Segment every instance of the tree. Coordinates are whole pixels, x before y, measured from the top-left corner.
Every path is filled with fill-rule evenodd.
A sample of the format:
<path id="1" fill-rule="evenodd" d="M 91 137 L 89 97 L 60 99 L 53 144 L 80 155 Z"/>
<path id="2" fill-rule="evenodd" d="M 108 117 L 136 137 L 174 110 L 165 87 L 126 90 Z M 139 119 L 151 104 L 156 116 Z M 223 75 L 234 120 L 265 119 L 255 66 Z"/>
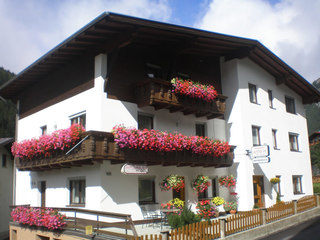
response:
<path id="1" fill-rule="evenodd" d="M 0 138 L 7 137 L 14 137 L 15 125 L 15 119 L 16 109 L 15 105 L 12 101 L 8 100 L 6 100 L 6 102 L 0 100 Z M 0 67 L 0 86 L 2 85 L 10 79 L 15 76 L 14 73 L 4 69 L 3 67 Z"/>

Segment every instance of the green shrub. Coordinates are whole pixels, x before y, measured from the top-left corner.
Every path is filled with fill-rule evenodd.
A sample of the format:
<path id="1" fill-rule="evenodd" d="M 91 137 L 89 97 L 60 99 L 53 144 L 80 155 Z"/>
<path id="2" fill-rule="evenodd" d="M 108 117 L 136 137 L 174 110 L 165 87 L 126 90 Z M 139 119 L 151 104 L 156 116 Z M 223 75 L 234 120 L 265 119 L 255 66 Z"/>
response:
<path id="1" fill-rule="evenodd" d="M 184 207 L 180 214 L 170 213 L 168 216 L 168 224 L 169 224 L 171 228 L 179 228 L 186 225 L 201 221 L 201 217 L 196 214 L 186 207 Z"/>
<path id="2" fill-rule="evenodd" d="M 320 183 L 314 183 L 313 185 L 313 189 L 314 193 L 320 193 Z"/>

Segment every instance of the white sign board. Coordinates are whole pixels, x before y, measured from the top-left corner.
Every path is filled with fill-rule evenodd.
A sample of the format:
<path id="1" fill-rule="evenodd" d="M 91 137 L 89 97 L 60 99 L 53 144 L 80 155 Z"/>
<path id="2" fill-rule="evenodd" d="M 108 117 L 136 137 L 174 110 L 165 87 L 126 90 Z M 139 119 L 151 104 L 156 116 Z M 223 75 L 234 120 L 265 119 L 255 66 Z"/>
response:
<path id="1" fill-rule="evenodd" d="M 252 147 L 251 152 L 253 158 L 264 157 L 270 156 L 269 155 L 269 146 L 267 145 L 264 145 L 260 146 L 256 146 Z"/>
<path id="2" fill-rule="evenodd" d="M 148 174 L 148 167 L 144 165 L 136 165 L 128 164 L 124 164 L 121 168 L 121 173 L 128 175 L 143 175 Z"/>
<path id="3" fill-rule="evenodd" d="M 260 158 L 255 158 L 253 159 L 253 163 L 266 163 L 270 162 L 270 157 L 258 157 Z"/>

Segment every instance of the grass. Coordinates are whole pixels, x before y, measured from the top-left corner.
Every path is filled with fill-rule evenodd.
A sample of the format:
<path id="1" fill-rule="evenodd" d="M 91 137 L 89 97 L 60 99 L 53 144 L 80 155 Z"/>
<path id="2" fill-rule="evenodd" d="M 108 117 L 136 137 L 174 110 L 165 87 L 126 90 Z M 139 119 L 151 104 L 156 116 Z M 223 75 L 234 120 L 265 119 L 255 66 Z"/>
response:
<path id="1" fill-rule="evenodd" d="M 320 183 L 313 183 L 313 187 L 314 193 L 320 193 Z"/>

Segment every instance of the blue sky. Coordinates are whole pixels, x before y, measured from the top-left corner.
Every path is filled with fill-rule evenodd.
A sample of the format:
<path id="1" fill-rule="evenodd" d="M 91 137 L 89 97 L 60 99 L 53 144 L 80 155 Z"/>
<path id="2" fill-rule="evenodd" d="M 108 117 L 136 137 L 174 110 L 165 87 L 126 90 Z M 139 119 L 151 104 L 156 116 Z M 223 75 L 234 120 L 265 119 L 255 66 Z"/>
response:
<path id="1" fill-rule="evenodd" d="M 102 13 L 108 11 L 190 27 L 237 36 L 256 39 L 272 51 L 304 77 L 311 82 L 320 77 L 320 30 L 319 26 L 320 20 L 320 0 L 298 0 L 40 0 L 0 0 L 0 30 L 1 34 L 0 55 L 0 65 L 9 70 L 18 73 L 48 51 Z"/>

